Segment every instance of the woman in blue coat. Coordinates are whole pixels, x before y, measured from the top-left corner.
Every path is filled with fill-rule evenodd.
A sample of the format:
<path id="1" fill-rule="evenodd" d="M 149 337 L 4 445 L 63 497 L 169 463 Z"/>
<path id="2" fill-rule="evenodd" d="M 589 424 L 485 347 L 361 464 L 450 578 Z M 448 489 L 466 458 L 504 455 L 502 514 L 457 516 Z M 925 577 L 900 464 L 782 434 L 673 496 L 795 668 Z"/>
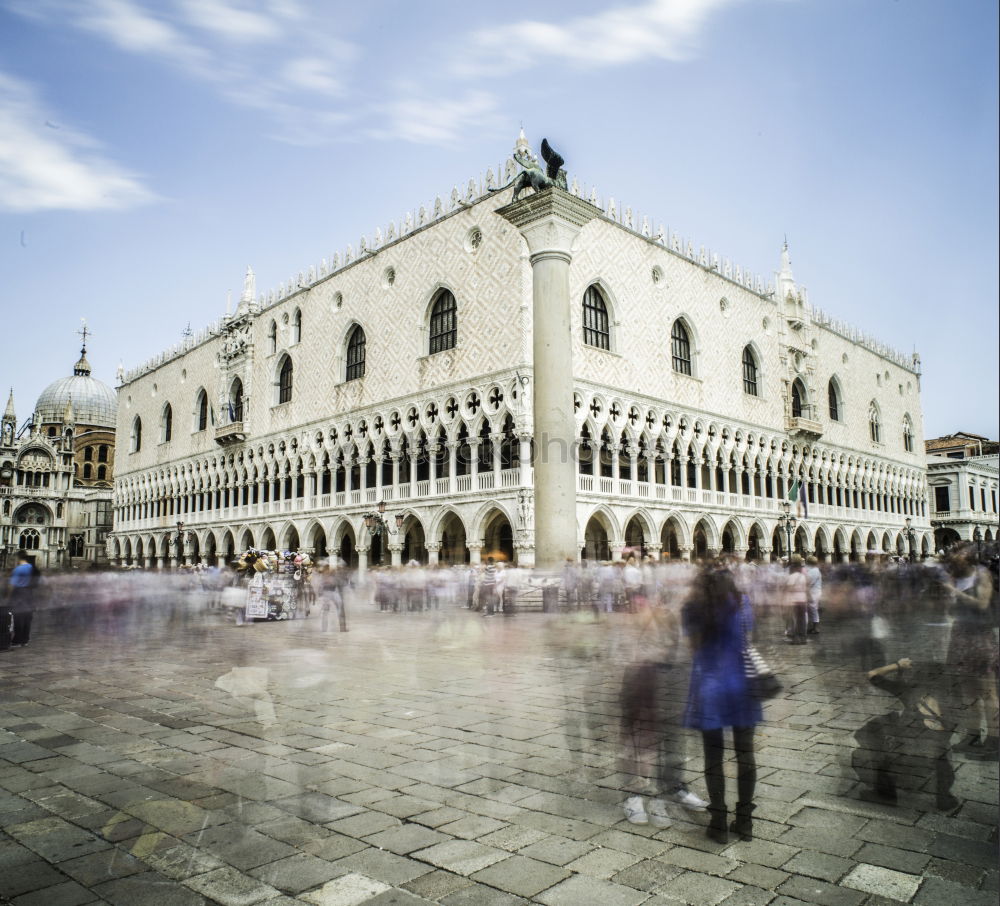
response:
<path id="1" fill-rule="evenodd" d="M 754 621 L 749 600 L 738 591 L 729 570 L 704 570 L 695 583 L 682 611 L 684 629 L 693 650 L 692 672 L 683 725 L 702 731 L 706 784 L 708 789 L 710 820 L 706 833 L 715 842 L 726 843 L 730 829 L 744 839 L 752 839 L 752 815 L 756 776 L 754 749 L 754 728 L 762 719 L 761 704 L 751 693 L 744 669 L 743 653 Z M 725 727 L 731 727 L 738 766 L 736 818 L 728 830 L 723 768 Z"/>

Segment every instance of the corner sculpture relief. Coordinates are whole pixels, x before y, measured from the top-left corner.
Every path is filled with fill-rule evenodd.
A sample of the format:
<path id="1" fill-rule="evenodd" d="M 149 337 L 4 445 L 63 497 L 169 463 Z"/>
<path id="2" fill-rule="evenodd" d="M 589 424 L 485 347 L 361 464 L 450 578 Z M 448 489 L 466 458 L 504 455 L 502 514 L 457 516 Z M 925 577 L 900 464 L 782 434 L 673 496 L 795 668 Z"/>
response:
<path id="1" fill-rule="evenodd" d="M 544 171 L 526 144 L 519 141 L 512 158 L 525 169 L 502 187 L 489 189 L 493 192 L 502 191 L 513 185 L 515 189 L 512 201 L 516 202 L 523 191 L 530 188 L 537 193 L 554 186 L 567 191 L 567 179 L 566 172 L 563 168 L 564 158 L 549 145 L 547 139 L 543 138 L 541 144 L 541 155 L 546 164 Z"/>

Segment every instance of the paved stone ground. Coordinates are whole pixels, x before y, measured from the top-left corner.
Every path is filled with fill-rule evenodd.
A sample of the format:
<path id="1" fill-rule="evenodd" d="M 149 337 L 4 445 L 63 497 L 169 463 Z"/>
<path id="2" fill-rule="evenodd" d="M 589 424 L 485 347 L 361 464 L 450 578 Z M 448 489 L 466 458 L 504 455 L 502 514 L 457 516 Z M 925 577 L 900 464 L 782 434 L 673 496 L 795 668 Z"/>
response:
<path id="1" fill-rule="evenodd" d="M 759 788 L 754 841 L 717 845 L 704 837 L 705 816 L 679 813 L 669 829 L 631 825 L 623 820 L 621 778 L 616 772 L 616 665 L 608 657 L 577 658 L 588 646 L 553 647 L 553 619 L 540 613 L 485 619 L 471 613 L 386 614 L 355 608 L 350 633 L 320 633 L 318 620 L 236 627 L 212 613 L 132 612 L 69 629 L 40 613 L 31 646 L 0 654 L 0 902 L 19 906 L 109 903 L 121 906 L 425 904 L 496 906 L 528 902 L 560 906 L 765 906 L 856 906 L 903 902 L 927 906 L 996 904 L 998 764 L 955 750 L 957 810 L 940 814 L 926 790 L 915 790 L 896 808 L 862 802 L 850 763 L 853 730 L 894 703 L 881 692 L 860 688 L 856 672 L 836 663 L 831 636 L 803 648 L 767 648 L 786 685 L 786 696 L 769 704 L 758 737 Z M 688 745 L 690 785 L 704 795 L 696 746 Z M 588 636 L 616 634 L 617 616 Z"/>

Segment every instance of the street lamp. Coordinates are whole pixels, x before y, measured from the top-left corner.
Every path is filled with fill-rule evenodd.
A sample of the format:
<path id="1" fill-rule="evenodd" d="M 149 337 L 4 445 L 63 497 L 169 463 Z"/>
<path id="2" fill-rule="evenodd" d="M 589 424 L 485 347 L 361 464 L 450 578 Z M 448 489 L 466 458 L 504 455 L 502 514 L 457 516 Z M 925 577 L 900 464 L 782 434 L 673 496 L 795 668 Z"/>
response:
<path id="1" fill-rule="evenodd" d="M 973 540 L 976 544 L 977 552 L 977 562 L 981 561 L 982 542 L 983 538 L 980 527 L 977 525 L 974 529 L 973 536 Z"/>
<path id="2" fill-rule="evenodd" d="M 786 549 L 788 557 L 791 558 L 792 548 L 792 539 L 793 533 L 796 527 L 796 517 L 791 514 L 791 504 L 788 500 L 782 501 L 783 514 L 778 517 L 779 523 L 783 525 L 786 538 Z"/>
<path id="3" fill-rule="evenodd" d="M 915 533 L 911 526 L 911 520 L 908 516 L 905 520 L 905 533 L 908 543 L 909 560 L 912 564 L 915 560 Z"/>
<path id="4" fill-rule="evenodd" d="M 371 537 L 378 537 L 384 533 L 388 535 L 395 535 L 401 530 L 405 516 L 401 513 L 395 514 L 395 530 L 388 524 L 384 517 L 386 506 L 385 500 L 380 500 L 377 506 L 377 512 L 367 512 L 363 517 L 365 526 L 368 530 Z M 380 564 L 384 553 L 380 544 L 379 560 Z"/>

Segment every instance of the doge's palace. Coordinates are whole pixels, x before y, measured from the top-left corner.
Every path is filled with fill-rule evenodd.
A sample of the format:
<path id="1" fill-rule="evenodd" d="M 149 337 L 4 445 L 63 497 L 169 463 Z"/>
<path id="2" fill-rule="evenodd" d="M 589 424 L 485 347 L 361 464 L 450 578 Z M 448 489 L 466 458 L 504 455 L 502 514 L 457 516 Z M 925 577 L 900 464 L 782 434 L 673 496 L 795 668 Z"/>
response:
<path id="1" fill-rule="evenodd" d="M 931 551 L 918 362 L 821 312 L 794 277 L 788 245 L 775 252 L 778 268 L 767 280 L 560 173 L 546 189 L 526 189 L 519 174 L 540 171 L 522 133 L 511 160 L 405 216 L 263 293 L 249 268 L 236 311 L 119 377 L 112 562 L 150 567 L 223 562 L 244 548 L 303 549 L 365 566 L 406 562 L 474 563 L 487 553 L 549 566 L 558 553 L 608 560 L 629 551 L 686 558 L 720 552 L 765 559 L 794 549 L 837 561 L 874 552 L 909 553 L 908 519 L 917 555 Z M 382 500 L 390 533 L 371 536 L 363 520 Z M 568 299 L 563 325 L 546 303 L 556 291 Z"/>

